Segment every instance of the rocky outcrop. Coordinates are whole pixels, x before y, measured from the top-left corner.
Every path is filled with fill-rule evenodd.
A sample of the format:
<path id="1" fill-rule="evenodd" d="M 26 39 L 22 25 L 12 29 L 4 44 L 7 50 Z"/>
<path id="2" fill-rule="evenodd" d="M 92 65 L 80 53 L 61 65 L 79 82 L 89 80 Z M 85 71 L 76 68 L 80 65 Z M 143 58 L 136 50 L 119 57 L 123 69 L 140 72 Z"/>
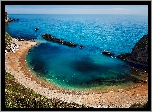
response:
<path id="1" fill-rule="evenodd" d="M 101 53 L 108 56 L 114 57 L 114 54 L 108 51 L 105 50 Z"/>
<path id="2" fill-rule="evenodd" d="M 131 53 L 127 53 L 119 55 L 116 57 L 123 60 L 127 60 L 127 58 L 131 58 Z"/>
<path id="3" fill-rule="evenodd" d="M 8 22 L 9 20 L 7 12 L 5 12 L 5 22 Z"/>
<path id="4" fill-rule="evenodd" d="M 139 68 L 148 69 L 148 34 L 146 35 L 144 35 L 135 45 L 132 49 L 132 52 L 131 53 L 127 53 L 123 54 L 117 56 L 117 58 L 122 59 L 128 62 L 129 66 L 130 65 L 138 68 L 139 66 Z"/>
<path id="5" fill-rule="evenodd" d="M 136 44 L 132 50 L 131 55 L 132 60 L 136 61 L 143 64 L 148 64 L 148 35 L 144 35 Z"/>
<path id="6" fill-rule="evenodd" d="M 19 21 L 19 19 L 16 19 L 8 18 L 8 14 L 9 13 L 5 12 L 5 23 L 11 22 L 14 21 Z"/>
<path id="7" fill-rule="evenodd" d="M 5 33 L 5 53 L 10 52 L 15 52 L 15 49 L 16 51 L 19 47 L 19 45 L 15 42 L 18 41 L 17 39 L 13 38 L 6 32 Z"/>
<path id="8" fill-rule="evenodd" d="M 77 47 L 78 44 L 75 44 L 71 42 L 69 42 L 56 38 L 49 34 L 43 34 L 42 36 L 45 40 L 50 41 L 61 44 L 71 47 Z"/>

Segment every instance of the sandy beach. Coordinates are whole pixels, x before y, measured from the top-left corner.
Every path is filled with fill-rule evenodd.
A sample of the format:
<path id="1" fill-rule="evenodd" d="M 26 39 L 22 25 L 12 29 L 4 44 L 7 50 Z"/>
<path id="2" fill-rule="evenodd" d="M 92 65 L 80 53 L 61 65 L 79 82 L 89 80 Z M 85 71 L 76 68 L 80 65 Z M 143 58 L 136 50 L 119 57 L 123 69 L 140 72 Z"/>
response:
<path id="1" fill-rule="evenodd" d="M 28 88 L 34 89 L 33 90 L 37 93 L 43 95 L 49 98 L 56 98 L 62 100 L 66 102 L 74 102 L 80 104 L 84 104 L 84 105 L 93 107 L 98 108 L 127 108 L 131 106 L 131 105 L 135 103 L 139 103 L 143 104 L 147 102 L 148 100 L 148 82 L 146 83 L 139 83 L 133 86 L 122 89 L 101 90 L 96 90 L 90 91 L 92 90 L 82 91 L 66 90 L 54 85 L 44 81 L 38 78 L 35 74 L 30 71 L 27 65 L 26 60 L 26 54 L 31 47 L 37 44 L 35 43 L 37 42 L 23 41 L 17 41 L 18 46 L 19 44 L 19 49 L 14 52 L 9 52 L 5 54 L 5 70 L 13 75 L 16 80 L 23 85 Z"/>

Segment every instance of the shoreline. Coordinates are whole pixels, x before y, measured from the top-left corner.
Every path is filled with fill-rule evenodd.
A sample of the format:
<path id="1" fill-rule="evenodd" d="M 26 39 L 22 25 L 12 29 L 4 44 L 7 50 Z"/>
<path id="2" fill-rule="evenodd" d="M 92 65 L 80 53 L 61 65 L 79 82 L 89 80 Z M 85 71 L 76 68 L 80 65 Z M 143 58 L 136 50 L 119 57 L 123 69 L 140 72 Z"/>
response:
<path id="1" fill-rule="evenodd" d="M 79 91 L 70 90 L 61 88 L 45 81 L 39 78 L 33 73 L 32 73 L 27 65 L 26 60 L 26 55 L 29 49 L 37 44 L 36 42 L 24 41 L 17 41 L 18 46 L 19 44 L 19 49 L 14 52 L 9 52 L 5 54 L 5 70 L 13 75 L 16 80 L 21 84 L 28 88 L 33 89 L 36 93 L 40 94 L 49 98 L 56 98 L 69 103 L 74 102 L 79 104 L 83 104 L 87 106 L 98 108 L 127 108 L 131 106 L 131 105 L 135 103 L 139 103 L 143 104 L 147 102 L 148 100 L 148 83 L 139 83 L 133 86 L 129 87 L 123 89 L 107 90 Z"/>

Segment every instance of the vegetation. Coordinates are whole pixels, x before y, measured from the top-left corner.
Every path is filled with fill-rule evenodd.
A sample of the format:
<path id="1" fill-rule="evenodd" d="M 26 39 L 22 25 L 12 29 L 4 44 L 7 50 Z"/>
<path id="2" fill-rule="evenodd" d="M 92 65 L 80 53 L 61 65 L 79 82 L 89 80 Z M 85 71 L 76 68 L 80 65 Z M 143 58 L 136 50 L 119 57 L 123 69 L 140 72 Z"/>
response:
<path id="1" fill-rule="evenodd" d="M 80 105 L 75 103 L 70 103 L 64 102 L 60 100 L 56 99 L 49 99 L 44 96 L 37 94 L 32 90 L 23 86 L 24 85 L 19 84 L 12 75 L 6 72 L 5 73 L 5 107 L 8 108 L 91 108 L 84 105 Z M 139 104 L 134 104 L 129 108 L 148 108 L 148 101 L 147 103 L 143 105 Z"/>
<path id="2" fill-rule="evenodd" d="M 64 102 L 58 99 L 49 99 L 44 96 L 37 94 L 32 90 L 22 85 L 18 82 L 17 81 L 13 76 L 5 71 L 5 108 L 91 108 L 83 105 L 81 105 L 74 103 L 70 103 Z M 9 50 L 12 41 L 12 37 L 6 32 L 5 33 L 5 49 L 8 50 Z"/>
<path id="3" fill-rule="evenodd" d="M 12 75 L 6 72 L 5 73 L 5 107 L 8 108 L 91 108 L 84 105 L 80 105 L 75 103 L 70 103 L 64 102 L 58 99 L 49 99 L 44 96 L 37 94 L 32 90 L 28 88 L 27 88 L 19 83 Z M 12 38 L 6 31 L 5 34 L 5 49 L 11 45 Z M 148 108 L 148 101 L 147 103 L 143 105 L 139 104 L 134 104 L 129 108 Z"/>
<path id="4" fill-rule="evenodd" d="M 12 75 L 6 72 L 5 73 L 5 107 L 8 108 L 91 108 L 83 105 L 81 105 L 74 103 L 70 103 L 64 102 L 60 100 L 56 99 L 49 99 L 44 96 L 37 94 L 32 90 L 23 86 L 24 85 L 19 84 Z"/>
<path id="5" fill-rule="evenodd" d="M 138 104 L 140 103 L 136 104 L 136 103 L 130 106 L 130 108 L 148 108 L 148 102 L 147 100 L 147 103 L 143 104 L 145 105 Z"/>
<path id="6" fill-rule="evenodd" d="M 6 32 L 5 33 L 5 49 L 11 48 L 10 47 L 12 41 L 12 37 Z"/>

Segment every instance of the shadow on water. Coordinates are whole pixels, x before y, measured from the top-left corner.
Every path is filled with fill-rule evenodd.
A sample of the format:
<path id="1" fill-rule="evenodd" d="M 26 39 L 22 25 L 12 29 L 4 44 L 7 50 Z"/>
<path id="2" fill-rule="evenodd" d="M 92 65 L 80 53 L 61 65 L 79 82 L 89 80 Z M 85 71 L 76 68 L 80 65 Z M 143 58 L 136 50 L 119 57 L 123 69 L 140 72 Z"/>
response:
<path id="1" fill-rule="evenodd" d="M 89 80 L 85 80 L 81 82 L 74 82 L 85 87 L 89 87 L 103 85 L 110 86 L 119 85 L 125 83 L 131 82 L 136 83 L 140 82 L 139 81 L 138 79 L 130 75 L 130 71 L 127 65 L 120 65 L 112 66 L 112 68 L 109 64 L 109 66 L 105 66 L 101 64 L 95 63 L 88 57 L 84 57 L 79 60 L 76 60 L 70 63 L 71 68 L 76 71 L 81 73 L 82 74 L 86 76 L 91 77 Z"/>
<path id="2" fill-rule="evenodd" d="M 91 57 L 89 53 L 87 53 L 83 54 L 82 51 L 78 52 L 75 54 L 68 53 L 69 51 L 70 50 L 65 47 L 60 47 L 53 44 L 47 43 L 42 43 L 30 51 L 30 59 L 29 63 L 30 65 L 37 74 L 41 77 L 45 77 L 52 80 L 52 82 L 62 87 L 69 88 L 88 88 L 103 86 L 112 86 L 130 82 L 137 83 L 138 79 L 130 75 L 130 70 L 126 64 L 116 59 L 112 59 L 109 57 L 105 58 L 101 57 L 96 58 L 100 60 L 98 62 L 94 60 L 95 59 Z M 74 52 L 78 50 L 73 50 L 72 53 L 76 53 Z M 62 69 L 61 66 L 65 66 Z"/>
<path id="3" fill-rule="evenodd" d="M 47 43 L 42 43 L 38 45 L 29 50 L 27 56 L 29 61 L 29 65 L 30 65 L 32 70 L 36 72 L 38 75 L 45 76 L 48 74 L 47 61 L 45 60 L 49 60 L 53 57 L 55 57 L 51 54 L 59 53 L 57 52 L 61 49 L 57 46 L 53 46 Z"/>
<path id="4" fill-rule="evenodd" d="M 99 78 L 91 80 L 85 83 L 87 85 L 101 85 L 112 86 L 119 85 L 130 82 L 137 83 L 139 83 L 140 80 L 128 74 L 122 75 L 124 74 L 120 74 L 115 78 L 107 78 L 109 77 L 103 78 Z"/>
<path id="5" fill-rule="evenodd" d="M 101 65 L 99 64 L 95 64 L 91 59 L 87 57 L 88 58 L 84 58 L 80 60 L 76 60 L 70 63 L 70 67 L 75 70 L 82 73 L 87 73 L 97 71 L 95 72 L 100 71 L 101 71 L 100 68 L 101 70 Z"/>
<path id="6" fill-rule="evenodd" d="M 32 61 L 30 63 L 31 67 L 32 65 L 32 70 L 36 72 L 36 73 L 40 73 L 37 75 L 44 76 L 49 72 L 45 69 L 46 64 L 45 66 L 45 63 L 43 61 L 39 61 L 32 59 Z"/>
<path id="7" fill-rule="evenodd" d="M 57 53 L 60 51 L 60 47 L 58 46 L 54 46 L 49 43 L 43 43 L 39 44 L 39 46 L 35 47 L 34 50 L 35 51 L 39 53 L 41 55 L 43 55 L 48 54 L 46 55 L 50 54 Z"/>
<path id="8" fill-rule="evenodd" d="M 83 74 L 88 73 L 88 74 L 91 73 L 102 74 L 106 75 L 106 74 L 112 67 L 115 68 L 117 67 L 117 65 L 115 66 L 114 67 L 109 65 L 110 66 L 107 66 L 101 63 L 95 63 L 89 56 L 85 56 L 83 57 L 82 57 L 79 59 L 71 61 L 70 65 L 69 63 L 70 68 L 74 70 Z"/>

